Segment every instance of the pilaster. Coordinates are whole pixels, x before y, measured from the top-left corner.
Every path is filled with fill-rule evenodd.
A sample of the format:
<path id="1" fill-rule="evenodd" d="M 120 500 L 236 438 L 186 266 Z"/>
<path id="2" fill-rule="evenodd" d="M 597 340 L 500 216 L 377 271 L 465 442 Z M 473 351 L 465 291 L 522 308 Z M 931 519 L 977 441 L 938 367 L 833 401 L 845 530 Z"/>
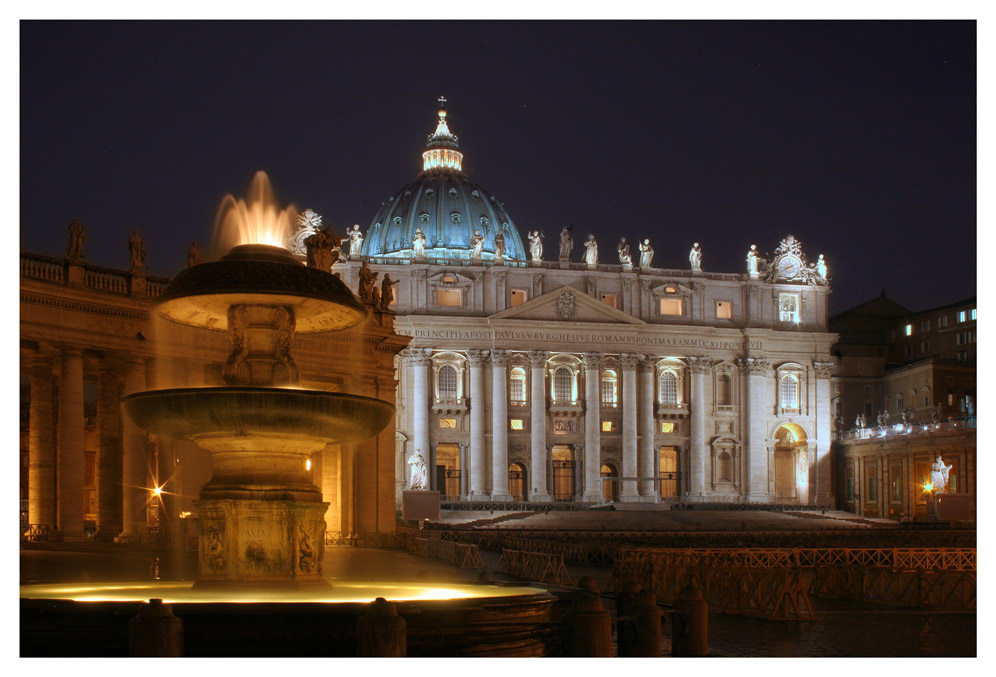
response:
<path id="1" fill-rule="evenodd" d="M 599 490 L 600 465 L 600 425 L 599 368 L 602 357 L 601 353 L 587 352 L 582 355 L 585 368 L 585 435 L 584 468 L 582 495 L 583 500 L 593 502 L 601 502 L 603 498 Z"/>
<path id="2" fill-rule="evenodd" d="M 531 437 L 530 462 L 530 483 L 529 500 L 535 502 L 549 502 L 551 497 L 547 489 L 547 473 L 548 455 L 546 436 L 546 404 L 545 367 L 548 356 L 547 351 L 529 351 L 528 356 L 530 363 L 530 433 Z"/>
<path id="3" fill-rule="evenodd" d="M 468 499 L 481 499 L 486 495 L 485 486 L 485 430 L 486 422 L 485 415 L 487 408 L 485 393 L 484 366 L 487 360 L 488 350 L 469 350 L 468 359 L 470 374 L 470 424 L 469 475 L 470 485 L 468 491 Z"/>
<path id="4" fill-rule="evenodd" d="M 492 485 L 491 500 L 496 501 L 512 501 L 508 485 L 509 466 L 508 461 L 508 417 L 507 374 L 508 352 L 503 350 L 492 350 L 491 354 L 492 368 L 492 410 L 493 414 L 492 427 Z"/>
<path id="5" fill-rule="evenodd" d="M 637 446 L 638 429 L 637 424 L 637 378 L 636 367 L 642 356 L 630 354 L 621 354 L 620 359 L 622 366 L 622 477 L 638 477 Z M 630 502 L 636 500 L 638 496 L 638 490 L 637 483 L 632 481 L 623 481 L 620 496 L 621 500 Z"/>

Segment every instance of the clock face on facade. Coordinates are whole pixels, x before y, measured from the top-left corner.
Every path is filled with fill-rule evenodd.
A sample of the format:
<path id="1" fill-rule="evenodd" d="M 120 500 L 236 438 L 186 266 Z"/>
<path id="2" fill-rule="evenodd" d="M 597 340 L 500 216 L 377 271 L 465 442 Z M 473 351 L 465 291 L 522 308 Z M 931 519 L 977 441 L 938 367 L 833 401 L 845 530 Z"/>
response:
<path id="1" fill-rule="evenodd" d="M 801 273 L 802 267 L 801 261 L 796 257 L 792 255 L 786 255 L 781 258 L 777 265 L 777 271 L 782 278 L 789 279 L 794 279 Z"/>

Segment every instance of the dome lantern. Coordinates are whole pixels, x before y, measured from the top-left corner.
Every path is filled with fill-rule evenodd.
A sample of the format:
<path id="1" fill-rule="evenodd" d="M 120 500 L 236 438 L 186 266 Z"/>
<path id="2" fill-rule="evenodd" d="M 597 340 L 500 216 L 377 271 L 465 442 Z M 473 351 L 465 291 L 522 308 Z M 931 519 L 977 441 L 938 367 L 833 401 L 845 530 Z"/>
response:
<path id="1" fill-rule="evenodd" d="M 440 96 L 438 100 L 440 104 L 437 127 L 434 133 L 428 136 L 426 151 L 422 153 L 423 161 L 423 171 L 454 171 L 461 172 L 463 155 L 458 149 L 458 137 L 450 132 L 447 122 L 447 114 L 445 109 L 446 97 Z"/>

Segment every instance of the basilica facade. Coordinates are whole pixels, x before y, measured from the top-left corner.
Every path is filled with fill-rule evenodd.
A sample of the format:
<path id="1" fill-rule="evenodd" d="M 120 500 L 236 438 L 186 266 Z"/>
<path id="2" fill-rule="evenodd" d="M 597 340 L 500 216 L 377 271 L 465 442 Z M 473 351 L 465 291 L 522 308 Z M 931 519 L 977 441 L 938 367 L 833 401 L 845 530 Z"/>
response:
<path id="1" fill-rule="evenodd" d="M 809 263 L 800 243 L 788 234 L 769 261 L 758 257 L 758 248 L 745 242 L 746 262 L 743 272 L 703 272 L 699 243 L 692 245 L 687 270 L 654 268 L 652 243 L 645 239 L 599 244 L 590 236 L 576 247 L 572 231 L 564 229 L 554 251 L 545 251 L 538 231 L 520 232 L 502 203 L 464 173 L 458 140 L 442 107 L 415 180 L 387 198 L 365 232 L 355 225 L 333 270 L 360 295 L 384 294 L 380 304 L 396 313 L 395 330 L 411 340 L 397 359 L 396 486 L 398 501 L 410 481 L 409 462 L 421 455 L 429 469 L 429 485 L 450 502 L 636 502 L 826 504 L 831 501 L 831 348 L 837 337 L 827 330 L 828 292 L 826 262 Z"/>

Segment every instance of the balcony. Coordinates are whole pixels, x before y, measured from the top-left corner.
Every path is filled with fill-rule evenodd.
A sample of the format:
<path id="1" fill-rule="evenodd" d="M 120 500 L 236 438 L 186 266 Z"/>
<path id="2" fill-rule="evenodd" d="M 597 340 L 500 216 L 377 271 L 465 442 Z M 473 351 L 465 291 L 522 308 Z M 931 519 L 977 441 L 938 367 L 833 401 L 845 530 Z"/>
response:
<path id="1" fill-rule="evenodd" d="M 949 419 L 938 421 L 917 422 L 909 424 L 898 423 L 893 425 L 872 427 L 839 431 L 834 432 L 833 439 L 839 441 L 893 438 L 912 435 L 923 435 L 938 432 L 968 429 L 974 430 L 977 426 L 977 418 L 973 416 L 956 419 Z"/>

